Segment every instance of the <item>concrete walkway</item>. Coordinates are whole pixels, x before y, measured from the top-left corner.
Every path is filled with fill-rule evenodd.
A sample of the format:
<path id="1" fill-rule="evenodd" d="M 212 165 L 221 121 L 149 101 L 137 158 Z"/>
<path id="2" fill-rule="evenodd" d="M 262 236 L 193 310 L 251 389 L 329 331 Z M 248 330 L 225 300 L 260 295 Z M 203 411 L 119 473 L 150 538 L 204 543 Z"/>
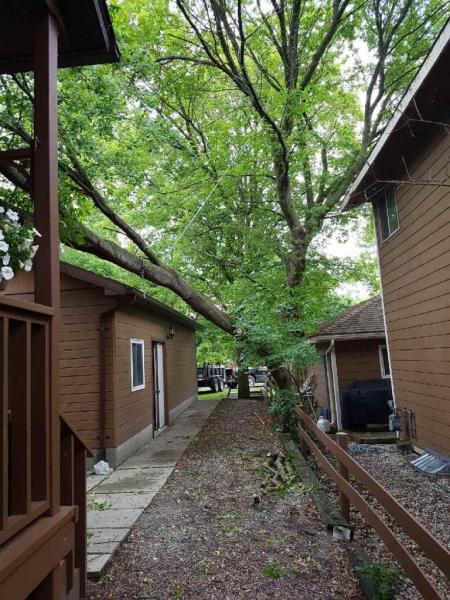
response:
<path id="1" fill-rule="evenodd" d="M 87 516 L 88 542 L 87 570 L 90 577 L 99 577 L 117 549 L 127 536 L 135 522 L 164 484 L 174 468 L 176 463 L 189 444 L 191 439 L 196 435 L 217 404 L 218 400 L 199 400 L 178 417 L 174 425 L 168 428 L 121 465 L 109 476 L 89 476 L 87 481 L 88 497 L 88 512 Z"/>

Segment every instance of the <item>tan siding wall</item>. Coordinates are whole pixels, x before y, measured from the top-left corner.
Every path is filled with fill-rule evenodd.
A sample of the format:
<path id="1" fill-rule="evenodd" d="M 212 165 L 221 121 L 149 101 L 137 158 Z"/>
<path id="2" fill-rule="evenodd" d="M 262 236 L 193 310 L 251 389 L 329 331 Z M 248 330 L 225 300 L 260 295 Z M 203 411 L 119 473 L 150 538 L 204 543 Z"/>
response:
<path id="1" fill-rule="evenodd" d="M 166 342 L 167 370 L 166 391 L 169 411 L 197 393 L 195 331 L 189 327 L 174 323 L 175 338 L 167 340 L 167 334 L 171 321 L 136 307 L 131 307 L 116 312 L 117 365 L 116 369 L 117 385 L 117 406 L 118 420 L 117 441 L 118 445 L 153 422 L 152 346 L 152 340 Z M 144 357 L 145 367 L 145 386 L 144 390 L 131 391 L 130 339 L 143 339 L 145 343 Z"/>
<path id="2" fill-rule="evenodd" d="M 406 184 L 396 190 L 400 228 L 391 238 L 379 243 L 380 266 L 394 384 L 397 406 L 410 408 L 415 414 L 417 437 L 411 441 L 420 448 L 430 447 L 445 453 L 450 454 L 450 196 L 448 188 L 426 185 L 422 186 Z M 448 177 L 448 165 L 450 154 L 450 137 L 444 131 L 424 149 L 422 157 L 410 171 L 412 179 L 425 179 L 431 177 L 435 180 Z"/>
<path id="3" fill-rule="evenodd" d="M 337 369 L 338 374 L 339 388 L 341 389 L 353 382 L 358 381 L 364 381 L 374 379 L 379 379 L 382 377 L 379 356 L 379 345 L 385 345 L 385 339 L 368 340 L 338 341 L 335 344 Z"/>

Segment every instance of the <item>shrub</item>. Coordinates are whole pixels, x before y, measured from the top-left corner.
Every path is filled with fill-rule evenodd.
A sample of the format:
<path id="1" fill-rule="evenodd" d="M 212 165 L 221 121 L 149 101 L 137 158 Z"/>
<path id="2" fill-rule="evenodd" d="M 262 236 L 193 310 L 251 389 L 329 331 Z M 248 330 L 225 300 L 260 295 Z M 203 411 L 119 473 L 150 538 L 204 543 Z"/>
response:
<path id="1" fill-rule="evenodd" d="M 374 588 L 375 596 L 375 600 L 395 600 L 400 573 L 399 569 L 382 561 L 375 561 L 371 563 L 365 563 L 360 570 L 371 582 Z"/>
<path id="2" fill-rule="evenodd" d="M 297 434 L 297 416 L 295 412 L 295 408 L 299 402 L 298 398 L 292 390 L 277 390 L 269 405 L 268 410 L 271 415 L 274 416 L 278 423 L 280 428 L 283 432 L 290 433 L 294 438 Z"/>

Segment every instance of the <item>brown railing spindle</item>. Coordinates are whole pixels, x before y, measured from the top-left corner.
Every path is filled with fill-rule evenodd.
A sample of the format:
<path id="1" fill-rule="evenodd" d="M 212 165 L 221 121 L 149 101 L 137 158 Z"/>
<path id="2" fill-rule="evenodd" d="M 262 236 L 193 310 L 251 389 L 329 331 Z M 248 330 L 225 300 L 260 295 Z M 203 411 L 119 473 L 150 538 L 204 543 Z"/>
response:
<path id="1" fill-rule="evenodd" d="M 8 433 L 9 425 L 8 396 L 8 340 L 9 322 L 8 318 L 4 317 L 0 319 L 0 391 L 1 395 L 0 406 L 0 481 L 1 485 L 0 494 L 0 530 L 4 530 L 7 526 L 8 512 L 9 480 L 8 473 L 9 458 L 8 455 L 9 437 Z"/>
<path id="2" fill-rule="evenodd" d="M 9 462 L 10 466 L 10 515 L 17 515 L 29 513 L 31 506 L 31 408 L 30 383 L 30 329 L 28 321 L 10 319 L 9 326 L 8 381 L 9 408 L 11 417 L 10 428 Z"/>
<path id="3" fill-rule="evenodd" d="M 49 493 L 48 468 L 48 438 L 49 432 L 48 421 L 49 417 L 47 376 L 48 370 L 48 325 L 32 323 L 31 328 L 31 379 L 32 401 L 31 444 L 32 452 L 31 462 L 32 466 L 32 501 L 40 501 L 48 499 Z"/>

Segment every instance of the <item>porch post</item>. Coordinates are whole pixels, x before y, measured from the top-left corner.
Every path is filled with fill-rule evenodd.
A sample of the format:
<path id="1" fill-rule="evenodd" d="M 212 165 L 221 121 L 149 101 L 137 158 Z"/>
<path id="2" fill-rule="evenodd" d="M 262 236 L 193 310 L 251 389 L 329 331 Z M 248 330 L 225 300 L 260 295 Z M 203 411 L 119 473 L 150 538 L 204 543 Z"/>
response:
<path id="1" fill-rule="evenodd" d="M 58 36 L 57 27 L 54 17 L 49 13 L 36 24 L 34 50 L 34 121 L 33 190 L 35 225 L 41 235 L 38 242 L 40 247 L 35 259 L 35 301 L 53 308 L 55 312 L 50 323 L 50 354 L 49 377 L 50 421 L 49 476 L 51 507 L 52 513 L 58 510 L 60 505 L 59 464 L 59 371 L 59 332 L 60 324 L 59 305 L 60 301 L 59 242 L 58 173 L 57 138 L 57 78 Z"/>

